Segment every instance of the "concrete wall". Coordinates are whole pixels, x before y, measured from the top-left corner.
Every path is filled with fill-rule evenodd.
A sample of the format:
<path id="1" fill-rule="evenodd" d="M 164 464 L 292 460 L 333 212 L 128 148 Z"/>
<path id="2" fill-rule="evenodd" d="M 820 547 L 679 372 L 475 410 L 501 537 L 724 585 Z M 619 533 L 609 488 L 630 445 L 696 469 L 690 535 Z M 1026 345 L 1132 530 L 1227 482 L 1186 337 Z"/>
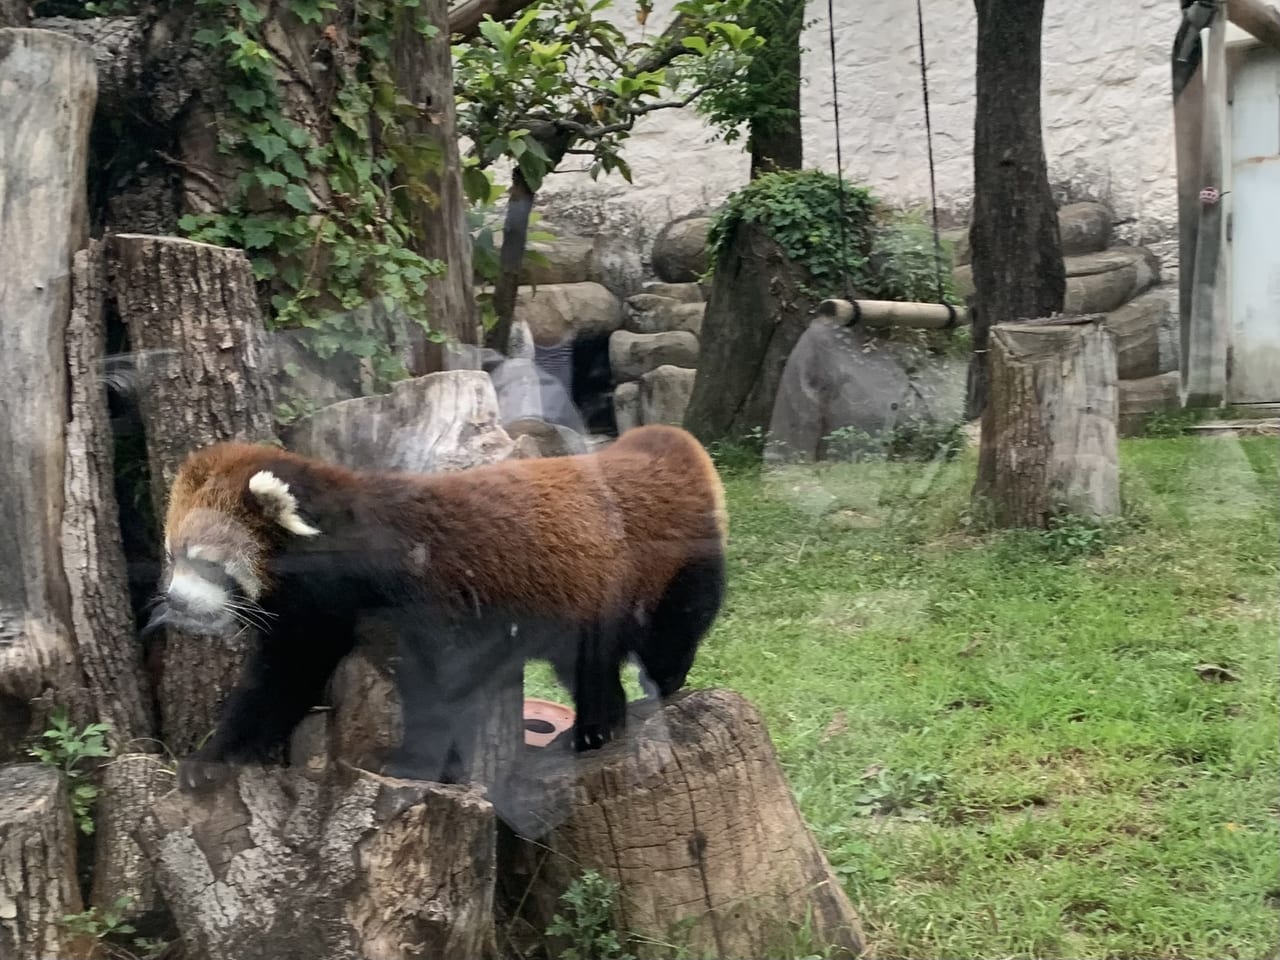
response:
<path id="1" fill-rule="evenodd" d="M 1180 16 L 1178 0 L 1047 0 L 1044 29 L 1043 115 L 1051 178 L 1065 199 L 1101 199 L 1114 207 L 1118 235 L 1134 241 L 1168 239 L 1176 229 L 1175 163 L 1170 85 L 1170 52 Z M 871 186 L 885 199 L 906 206 L 928 202 L 929 184 L 914 0 L 835 0 L 844 172 L 851 180 Z M 633 187 L 617 176 L 594 183 L 583 173 L 557 173 L 544 188 L 549 218 L 596 230 L 621 231 L 643 246 L 667 220 L 712 206 L 747 180 L 748 160 L 738 147 L 715 143 L 694 110 L 658 114 L 639 123 L 626 151 L 636 179 Z M 963 224 L 971 201 L 975 18 L 971 0 L 923 0 L 939 204 L 950 221 Z M 809 0 L 809 16 L 815 20 L 805 36 L 802 101 L 806 165 L 835 171 L 836 156 L 825 1 Z M 616 0 L 618 23 L 638 37 L 631 0 Z M 660 31 L 669 20 L 672 0 L 660 0 L 648 28 Z"/>

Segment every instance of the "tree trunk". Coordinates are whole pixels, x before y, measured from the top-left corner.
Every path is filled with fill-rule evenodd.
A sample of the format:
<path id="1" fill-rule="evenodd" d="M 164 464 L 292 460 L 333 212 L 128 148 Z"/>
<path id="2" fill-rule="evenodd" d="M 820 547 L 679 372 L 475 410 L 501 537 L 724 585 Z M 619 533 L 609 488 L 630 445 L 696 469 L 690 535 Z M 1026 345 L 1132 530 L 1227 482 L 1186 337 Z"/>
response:
<path id="1" fill-rule="evenodd" d="M 990 501 L 997 524 L 1008 527 L 1045 527 L 1052 516 L 1066 514 L 1104 518 L 1118 516 L 1120 506 L 1117 434 L 1118 392 L 1114 338 L 1098 315 L 1050 324 L 1001 324 L 991 330 L 990 398 L 982 418 L 979 470 L 974 496 Z"/>
<path id="2" fill-rule="evenodd" d="M 110 725 L 108 740 L 115 749 L 150 750 L 154 745 L 143 741 L 154 737 L 151 691 L 144 670 L 132 611 L 114 487 L 114 466 L 109 415 L 102 372 L 106 333 L 104 312 L 105 274 L 101 241 L 91 241 L 88 249 L 75 254 L 72 282 L 72 307 L 66 338 L 70 383 L 70 417 L 66 432 L 65 510 L 61 534 L 63 561 L 70 590 L 72 623 L 95 719 Z"/>
<path id="3" fill-rule="evenodd" d="M 140 378 L 139 407 L 145 433 L 153 501 L 157 516 L 163 518 L 168 490 L 185 455 L 196 449 L 222 440 L 274 441 L 273 396 L 262 327 L 250 266 L 242 252 L 183 240 L 135 235 L 117 235 L 111 243 L 115 299 L 138 360 Z M 250 639 L 233 641 L 185 636 L 166 630 L 158 695 L 162 738 L 170 750 L 182 755 L 196 746 L 212 730 L 219 705 L 237 677 Z"/>
<path id="4" fill-rule="evenodd" d="M 90 47 L 47 30 L 0 29 L 0 252 L 0 384 L 0 584 L 0 762 L 10 756 L 19 739 L 43 725 L 43 710 L 32 708 L 32 701 L 50 694 L 68 704 L 79 723 L 88 717 L 71 635 L 71 600 L 61 555 L 68 390 L 65 336 L 70 310 L 72 257 L 87 239 L 85 187 L 89 132 L 97 88 Z"/>
<path id="5" fill-rule="evenodd" d="M 83 957 L 89 945 L 66 932 L 63 916 L 81 912 L 82 904 L 76 880 L 75 843 L 67 797 L 57 770 L 36 763 L 0 767 L 0 920 L 0 956 L 7 960 L 47 960 L 54 957 Z"/>
<path id="6" fill-rule="evenodd" d="M 141 841 L 156 865 L 158 881 L 191 953 L 208 960 L 410 960 L 417 957 L 474 960 L 492 957 L 495 836 L 492 807 L 475 792 L 457 787 L 389 780 L 363 773 L 345 784 L 332 777 L 318 784 L 299 771 L 249 767 L 204 799 L 174 792 L 157 802 L 141 831 Z"/>
<path id="7" fill-rule="evenodd" d="M 565 774 L 529 778 L 538 794 L 562 797 L 568 805 L 545 834 L 513 843 L 511 872 L 503 874 L 524 921 L 541 931 L 563 907 L 556 899 L 584 870 L 594 869 L 621 885 L 613 916 L 614 928 L 638 938 L 625 947 L 644 957 L 693 956 L 734 960 L 815 953 L 835 957 L 859 957 L 865 945 L 858 918 L 798 811 L 760 714 L 746 700 L 726 690 L 704 690 L 679 695 L 659 708 L 651 702 L 633 705 L 626 740 L 577 759 Z"/>
<path id="8" fill-rule="evenodd" d="M 770 90 L 768 108 L 749 119 L 750 178 L 754 179 L 767 172 L 803 169 L 803 144 L 800 105 L 801 65 L 801 39 L 805 18 L 805 0 L 756 0 L 750 20 L 765 40 L 765 47 L 756 53 L 747 72 L 747 83 L 758 88 Z"/>
<path id="9" fill-rule="evenodd" d="M 405 122 L 406 133 L 423 138 L 440 151 L 439 166 L 424 179 L 436 198 L 432 205 L 420 199 L 411 200 L 416 251 L 424 257 L 439 259 L 447 265 L 443 276 L 430 280 L 430 325 L 454 342 L 473 344 L 479 342 L 472 270 L 472 243 L 466 219 L 466 205 L 461 183 L 461 165 L 455 126 L 455 103 L 452 74 L 448 0 L 425 0 L 421 8 L 399 7 L 397 36 L 394 51 L 394 78 L 399 91 L 423 112 L 419 118 Z M 427 343 L 420 325 L 409 324 L 412 349 L 410 372 L 416 376 L 444 369 L 444 355 L 437 345 Z M 424 38 L 414 23 L 419 16 L 439 30 L 433 38 Z"/>
<path id="10" fill-rule="evenodd" d="M 496 322 L 486 335 L 486 345 L 506 356 L 524 257 L 527 246 L 528 227 L 535 199 L 534 192 L 530 190 L 521 171 L 517 167 L 512 174 L 512 183 L 508 191 L 508 199 L 504 222 L 499 271 L 493 295 L 493 307 L 496 314 Z"/>
<path id="11" fill-rule="evenodd" d="M 397 383 L 390 394 L 350 400 L 324 408 L 295 425 L 289 436 L 290 449 L 360 470 L 388 469 L 421 472 L 454 471 L 506 459 L 515 449 L 500 423 L 498 401 L 490 377 L 481 371 L 455 370 Z M 360 767 L 395 747 L 403 732 L 401 702 L 392 678 L 391 660 L 395 654 L 394 632 L 372 617 L 361 626 L 361 647 L 340 666 L 329 690 L 334 708 L 332 733 L 336 757 Z M 522 738 L 522 676 L 495 675 L 474 692 L 475 716 L 484 719 L 473 728 L 461 731 L 463 742 L 454 744 L 469 761 L 464 776 L 493 789 L 511 768 Z"/>
<path id="12" fill-rule="evenodd" d="M 112 907 L 120 897 L 129 898 L 122 914 L 134 919 L 156 914 L 162 907 L 151 866 L 137 843 L 136 833 L 154 803 L 174 788 L 173 771 L 161 757 L 154 753 L 123 753 L 100 767 L 100 797 L 95 812 L 94 856 L 93 881 L 89 899 L 92 905 L 102 908 Z"/>
<path id="13" fill-rule="evenodd" d="M 743 437 L 768 427 L 786 360 L 806 329 L 818 301 L 804 292 L 807 279 L 802 268 L 790 262 L 777 244 L 755 225 L 741 225 L 731 246 L 718 260 L 701 330 L 699 362 L 691 397 L 683 425 L 705 444 L 727 437 Z"/>
<path id="14" fill-rule="evenodd" d="M 1041 125 L 1041 30 L 1045 0 L 975 0 L 977 27 L 974 165 L 974 207 L 970 238 L 974 287 L 972 326 L 973 354 L 970 365 L 966 416 L 978 417 L 988 399 L 988 339 L 991 326 L 1024 318 L 1047 317 L 1061 311 L 1065 294 L 1065 278 L 1055 206 L 1048 180 Z"/>

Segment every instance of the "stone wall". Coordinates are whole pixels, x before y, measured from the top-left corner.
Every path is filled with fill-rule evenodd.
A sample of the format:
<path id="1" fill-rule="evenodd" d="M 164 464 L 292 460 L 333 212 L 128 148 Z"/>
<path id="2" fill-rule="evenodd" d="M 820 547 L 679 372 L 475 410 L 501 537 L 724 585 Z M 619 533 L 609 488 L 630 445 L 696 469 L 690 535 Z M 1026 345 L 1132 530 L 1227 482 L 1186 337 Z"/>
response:
<path id="1" fill-rule="evenodd" d="M 1117 238 L 1129 243 L 1168 240 L 1176 226 L 1175 170 L 1170 85 L 1170 51 L 1180 14 L 1176 0 L 1047 0 L 1044 31 L 1043 109 L 1050 174 L 1063 199 L 1105 201 L 1115 213 Z M 914 0 L 888 0 L 875 4 L 836 0 L 837 51 L 845 175 L 872 187 L 885 199 L 906 206 L 927 202 L 929 187 Z M 747 179 L 748 161 L 739 148 L 710 141 L 710 133 L 693 110 L 657 114 L 639 124 L 626 150 L 636 185 L 613 176 L 594 183 L 583 173 L 556 174 L 543 191 L 548 217 L 586 234 L 624 235 L 645 251 L 659 228 L 672 219 L 712 207 Z M 950 222 L 964 222 L 971 199 L 975 17 L 970 0 L 924 0 L 935 160 L 940 203 Z M 835 170 L 835 145 L 825 3 L 810 0 L 802 96 L 806 165 Z M 631 36 L 640 36 L 632 0 L 616 0 L 616 20 Z M 669 20 L 673 0 L 659 0 L 648 29 L 661 30 Z"/>

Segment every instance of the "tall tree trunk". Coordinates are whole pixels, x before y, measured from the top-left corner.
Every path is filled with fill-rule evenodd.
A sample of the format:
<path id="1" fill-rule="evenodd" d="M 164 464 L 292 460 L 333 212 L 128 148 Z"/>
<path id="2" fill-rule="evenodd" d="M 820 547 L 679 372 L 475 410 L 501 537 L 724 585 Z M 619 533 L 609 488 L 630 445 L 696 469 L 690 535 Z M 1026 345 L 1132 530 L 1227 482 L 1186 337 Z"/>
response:
<path id="1" fill-rule="evenodd" d="M 535 198 L 522 173 L 516 167 L 508 194 L 508 202 L 504 222 L 500 261 L 499 276 L 495 285 L 493 306 L 497 317 L 495 325 L 488 331 L 485 340 L 487 346 L 505 355 L 507 351 L 523 259 L 527 244 L 528 227 Z"/>
<path id="2" fill-rule="evenodd" d="M 990 326 L 1025 318 L 1044 318 L 1062 310 L 1066 285 L 1055 206 L 1048 179 L 1041 124 L 1041 32 L 1045 0 L 975 0 L 977 28 L 974 164 L 974 211 L 970 233 L 974 286 L 972 325 L 973 352 L 969 373 L 967 415 L 974 418 L 984 409 L 988 395 L 987 352 Z"/>
<path id="3" fill-rule="evenodd" d="M 765 39 L 765 47 L 756 53 L 747 72 L 747 84 L 771 91 L 768 106 L 749 119 L 750 177 L 754 179 L 765 173 L 783 170 L 800 170 L 803 166 L 803 149 L 800 105 L 801 37 L 805 20 L 805 0 L 756 0 L 753 10 L 752 23 Z"/>

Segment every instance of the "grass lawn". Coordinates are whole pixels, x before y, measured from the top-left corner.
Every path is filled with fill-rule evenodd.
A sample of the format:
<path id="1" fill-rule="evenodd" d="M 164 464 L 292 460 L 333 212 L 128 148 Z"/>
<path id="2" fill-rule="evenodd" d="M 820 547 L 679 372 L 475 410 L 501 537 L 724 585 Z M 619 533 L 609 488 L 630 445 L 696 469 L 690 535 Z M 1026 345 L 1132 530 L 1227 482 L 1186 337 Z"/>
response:
<path id="1" fill-rule="evenodd" d="M 778 475 L 725 470 L 731 514 L 730 596 L 723 617 L 703 648 L 689 685 L 736 688 L 762 709 L 802 809 L 860 911 L 876 958 L 1275 957 L 1280 931 L 1280 743 L 1277 591 L 1280 560 L 1276 442 L 1268 439 L 1178 438 L 1122 443 L 1127 522 L 1118 532 L 1078 526 L 1054 534 L 968 532 L 968 495 L 976 462 L 972 452 L 940 468 L 919 464 L 845 465 Z M 1230 672 L 1196 671 L 1206 663 Z"/>

